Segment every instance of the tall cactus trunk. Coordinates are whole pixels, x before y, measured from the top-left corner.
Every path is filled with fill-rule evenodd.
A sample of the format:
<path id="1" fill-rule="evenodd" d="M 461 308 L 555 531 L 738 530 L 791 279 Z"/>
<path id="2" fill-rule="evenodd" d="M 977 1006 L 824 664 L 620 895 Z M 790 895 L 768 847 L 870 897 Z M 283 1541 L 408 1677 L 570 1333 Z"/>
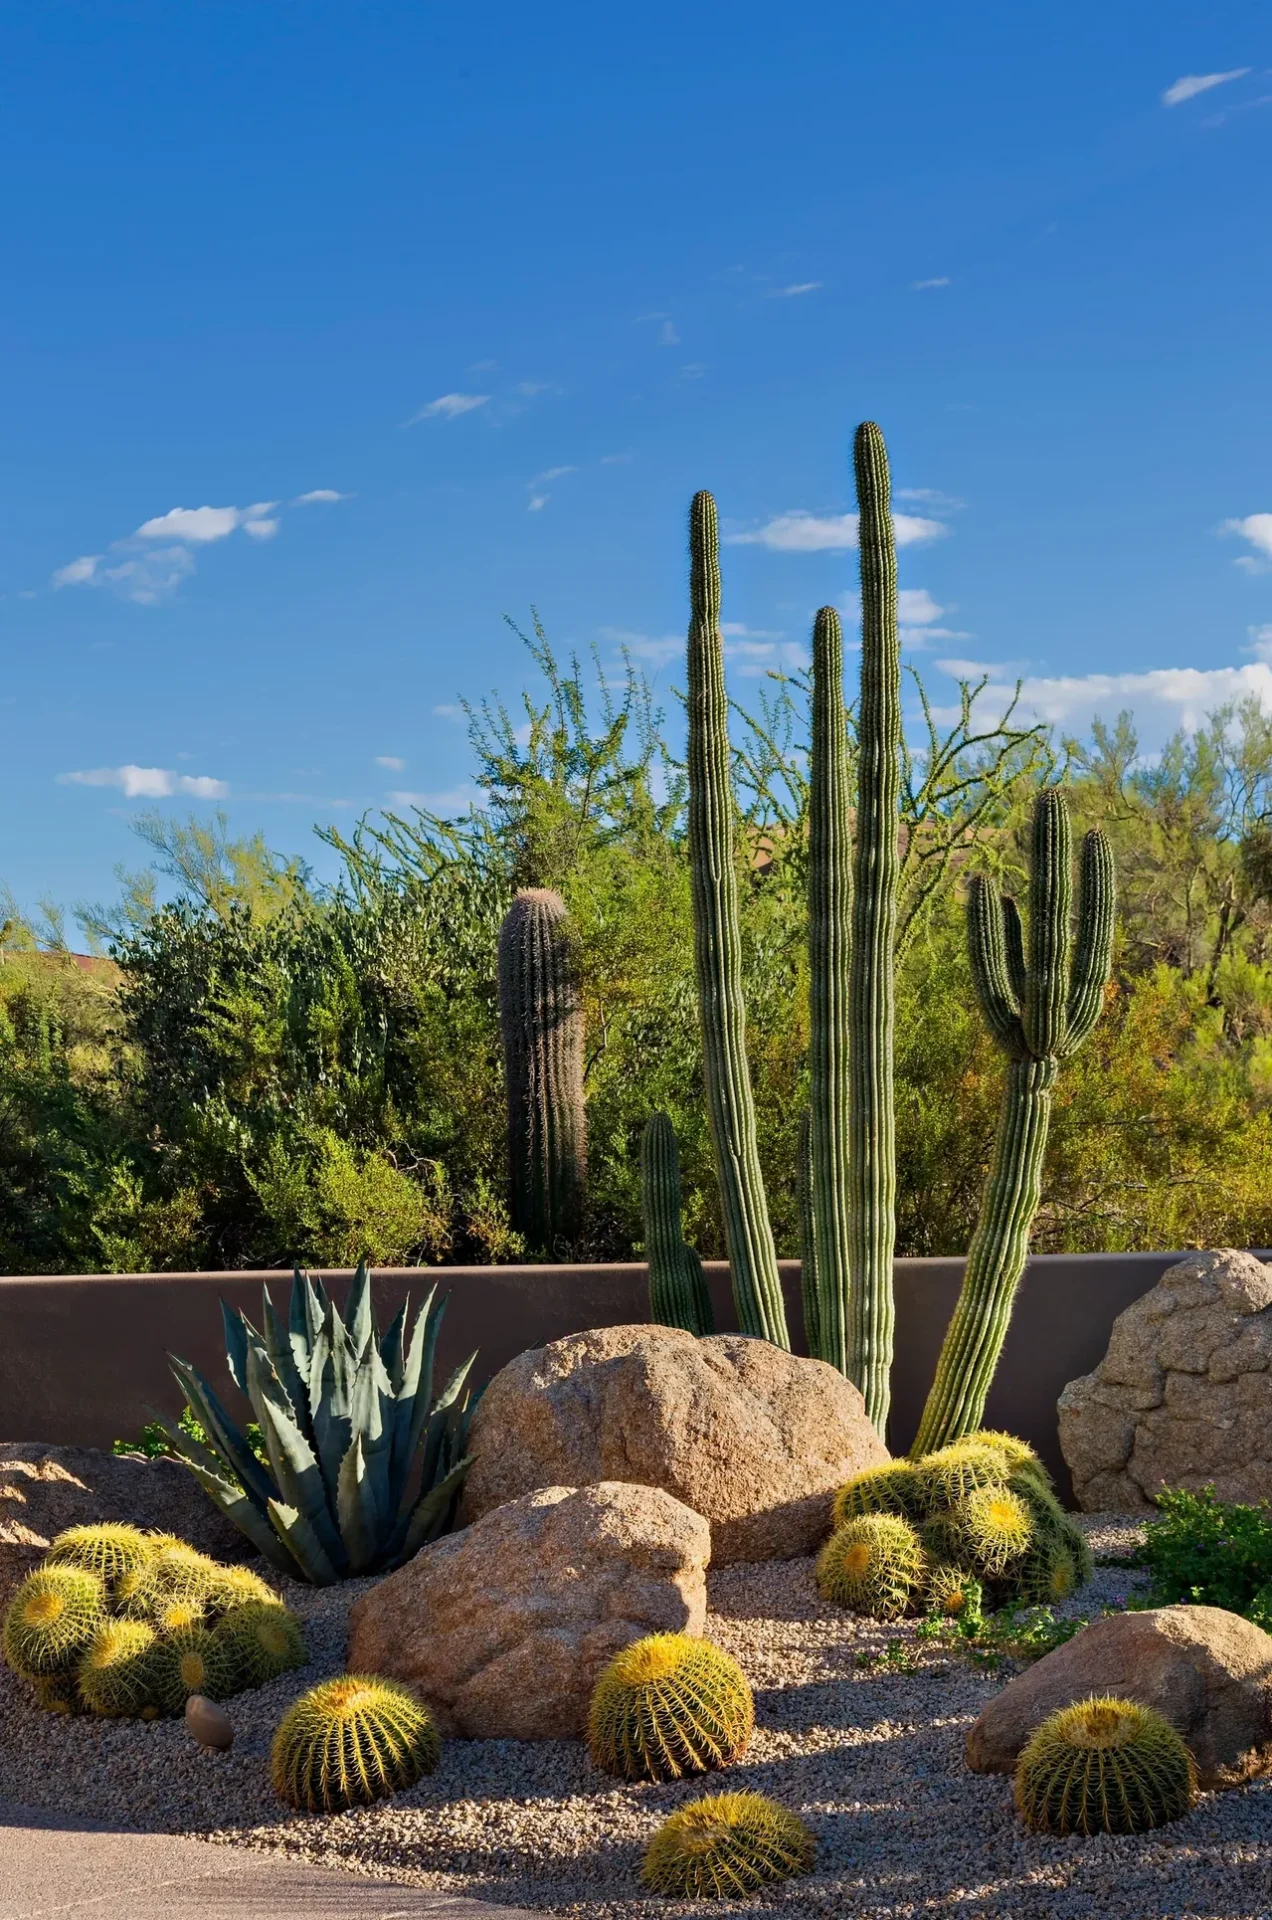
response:
<path id="1" fill-rule="evenodd" d="M 802 1307 L 805 1341 L 809 1356 L 822 1358 L 821 1299 L 818 1271 L 813 1184 L 811 1111 L 807 1108 L 802 1112 L 798 1139 L 797 1194 L 800 1234 Z"/>
<path id="2" fill-rule="evenodd" d="M 586 1188 L 586 1123 L 583 1084 L 584 1027 L 577 974 L 570 945 L 565 904 L 557 892 L 545 889 L 519 890 L 501 928 L 499 940 L 499 1000 L 507 1086 L 511 1221 L 532 1252 L 554 1254 L 573 1250 L 581 1236 Z"/>
<path id="3" fill-rule="evenodd" d="M 879 426 L 869 421 L 858 427 L 853 448 L 858 505 L 862 606 L 862 657 L 849 997 L 851 1030 L 849 1115 L 851 1316 L 846 1372 L 863 1393 L 869 1419 L 882 1436 L 889 1409 L 894 1320 L 893 1259 L 895 1238 L 894 959 L 900 871 L 899 846 L 901 687 L 894 534 L 890 510 L 890 480 L 886 448 Z"/>
<path id="4" fill-rule="evenodd" d="M 916 1458 L 978 1429 L 1006 1334 L 1017 1289 L 1026 1265 L 1029 1231 L 1039 1203 L 1051 1107 L 1051 1092 L 1058 1072 L 1056 1060 L 1028 1058 L 1010 1061 L 998 1122 L 994 1155 L 981 1216 L 969 1249 L 961 1295 L 945 1337 L 936 1374 L 912 1450 Z"/>
<path id="5" fill-rule="evenodd" d="M 808 1187 L 804 1258 L 807 1268 L 804 1284 L 806 1334 L 810 1353 L 844 1372 L 848 1369 L 851 1254 L 849 1234 L 851 1184 L 850 1155 L 850 971 L 852 892 L 851 774 L 843 690 L 843 651 L 839 617 L 833 608 L 823 606 L 814 620 L 809 815 L 810 1103 L 807 1166 L 800 1169 Z"/>
<path id="6" fill-rule="evenodd" d="M 689 847 L 693 897 L 695 965 L 710 1119 L 736 1310 L 743 1332 L 790 1348 L 775 1250 L 759 1161 L 753 1099 L 746 1054 L 733 802 L 720 615 L 720 580 L 716 507 L 709 492 L 696 493 L 690 508 L 691 620 L 688 637 Z"/>
<path id="7" fill-rule="evenodd" d="M 648 1119 L 641 1142 L 642 1202 L 652 1321 L 703 1336 L 714 1332 L 713 1310 L 700 1258 L 683 1237 L 678 1143 L 670 1118 L 658 1112 Z"/>

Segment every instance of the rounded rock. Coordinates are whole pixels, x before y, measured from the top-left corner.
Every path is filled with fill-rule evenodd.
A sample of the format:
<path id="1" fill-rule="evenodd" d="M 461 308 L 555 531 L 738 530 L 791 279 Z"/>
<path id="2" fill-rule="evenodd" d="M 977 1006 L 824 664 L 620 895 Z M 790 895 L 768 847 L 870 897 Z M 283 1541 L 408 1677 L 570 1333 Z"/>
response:
<path id="1" fill-rule="evenodd" d="M 201 1694 L 191 1694 L 187 1700 L 185 1710 L 185 1724 L 191 1735 L 202 1747 L 227 1752 L 233 1744 L 234 1733 L 232 1721 L 224 1708 Z"/>

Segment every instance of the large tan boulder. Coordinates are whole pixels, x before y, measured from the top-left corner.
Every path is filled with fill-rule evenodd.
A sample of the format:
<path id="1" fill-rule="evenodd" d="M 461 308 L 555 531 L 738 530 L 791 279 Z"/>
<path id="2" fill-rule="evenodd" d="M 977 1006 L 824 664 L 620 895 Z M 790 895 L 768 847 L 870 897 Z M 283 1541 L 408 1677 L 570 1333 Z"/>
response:
<path id="1" fill-rule="evenodd" d="M 1230 1787 L 1272 1769 L 1272 1637 L 1241 1617 L 1218 1608 L 1188 1605 L 1115 1615 L 1096 1621 L 1013 1680 L 988 1704 L 966 1735 L 968 1766 L 979 1772 L 1010 1772 L 1031 1732 L 1052 1712 L 1096 1693 L 1126 1697 L 1161 1713 L 1179 1732 L 1194 1755 L 1202 1787 Z"/>
<path id="2" fill-rule="evenodd" d="M 711 1522 L 713 1562 L 722 1563 L 798 1557 L 813 1552 L 827 1534 L 830 1493 L 852 1474 L 890 1458 L 866 1416 L 859 1391 L 825 1363 L 791 1355 L 763 1341 L 728 1334 L 701 1339 L 679 1329 L 646 1324 L 604 1328 L 567 1337 L 520 1355 L 495 1376 L 478 1405 L 468 1446 L 475 1459 L 465 1487 L 460 1520 L 471 1520 L 537 1486 L 623 1481 L 664 1488 Z"/>
<path id="3" fill-rule="evenodd" d="M 1272 1495 L 1272 1270 L 1245 1251 L 1222 1250 L 1192 1254 L 1167 1270 L 1157 1285 L 1117 1316 L 1106 1356 L 1094 1372 L 1068 1383 L 1058 1403 L 1060 1441 L 1080 1506 L 1090 1511 L 1143 1511 L 1161 1487 L 1197 1489 L 1212 1483 L 1221 1499 L 1255 1503 Z"/>
<path id="4" fill-rule="evenodd" d="M 431 1706 L 443 1731 L 478 1738 L 545 1739 L 583 1733 L 593 1684 L 614 1653 L 650 1632 L 703 1633 L 710 1531 L 704 1519 L 661 1490 L 608 1482 L 579 1489 L 551 1486 L 505 1504 L 467 1528 L 432 1543 L 355 1602 L 350 1618 L 347 1668 L 402 1680 Z"/>
<path id="5" fill-rule="evenodd" d="M 0 1605 L 9 1591 L 42 1556 L 54 1536 L 68 1527 L 105 1521 L 123 1521 L 180 1535 L 194 1546 L 221 1559 L 241 1560 L 253 1554 L 248 1540 L 222 1516 L 185 1466 L 169 1458 L 149 1460 L 140 1455 L 117 1456 L 93 1448 L 55 1446 L 43 1443 L 0 1442 Z"/>

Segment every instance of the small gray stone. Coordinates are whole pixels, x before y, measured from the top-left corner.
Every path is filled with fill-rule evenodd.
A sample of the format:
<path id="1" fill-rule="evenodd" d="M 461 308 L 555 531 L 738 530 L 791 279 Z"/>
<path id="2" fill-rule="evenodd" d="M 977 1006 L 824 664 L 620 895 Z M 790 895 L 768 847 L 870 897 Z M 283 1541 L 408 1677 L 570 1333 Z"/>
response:
<path id="1" fill-rule="evenodd" d="M 230 1749 L 233 1743 L 234 1731 L 230 1717 L 223 1707 L 202 1695 L 192 1694 L 186 1702 L 185 1719 L 187 1728 L 195 1740 L 203 1747 L 224 1751 Z"/>

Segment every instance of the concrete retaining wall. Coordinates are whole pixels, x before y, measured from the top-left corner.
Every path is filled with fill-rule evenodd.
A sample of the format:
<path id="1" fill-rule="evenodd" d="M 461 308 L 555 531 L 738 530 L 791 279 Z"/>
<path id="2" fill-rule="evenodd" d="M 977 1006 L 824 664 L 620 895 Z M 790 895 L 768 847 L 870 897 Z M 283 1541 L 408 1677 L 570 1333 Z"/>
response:
<path id="1" fill-rule="evenodd" d="M 290 1278 L 279 1272 L 0 1278 L 0 1434 L 8 1438 L 107 1447 L 115 1437 L 135 1435 L 154 1406 L 175 1414 L 182 1400 L 164 1361 L 169 1350 L 203 1370 L 231 1405 L 239 1404 L 225 1373 L 219 1298 L 257 1318 L 262 1282 L 269 1282 L 276 1305 L 284 1305 Z M 1055 1403 L 1065 1383 L 1099 1363 L 1115 1316 L 1156 1281 L 1178 1254 L 1050 1255 L 1030 1260 L 987 1411 L 987 1424 L 1015 1432 L 1036 1446 L 1067 1496 L 1070 1486 L 1057 1445 Z M 387 1270 L 374 1276 L 377 1307 L 383 1325 L 409 1289 L 416 1301 L 434 1281 L 450 1298 L 439 1351 L 442 1375 L 475 1348 L 480 1353 L 475 1377 L 484 1380 L 518 1352 L 573 1331 L 648 1318 L 645 1267 L 634 1265 Z M 961 1259 L 902 1259 L 896 1265 L 897 1335 L 889 1445 L 903 1452 L 913 1436 L 961 1278 Z M 721 1331 L 735 1326 L 726 1264 L 713 1262 L 707 1269 Z M 782 1275 L 793 1339 L 802 1339 L 798 1263 L 783 1262 Z M 326 1274 L 341 1299 L 347 1274 Z"/>

